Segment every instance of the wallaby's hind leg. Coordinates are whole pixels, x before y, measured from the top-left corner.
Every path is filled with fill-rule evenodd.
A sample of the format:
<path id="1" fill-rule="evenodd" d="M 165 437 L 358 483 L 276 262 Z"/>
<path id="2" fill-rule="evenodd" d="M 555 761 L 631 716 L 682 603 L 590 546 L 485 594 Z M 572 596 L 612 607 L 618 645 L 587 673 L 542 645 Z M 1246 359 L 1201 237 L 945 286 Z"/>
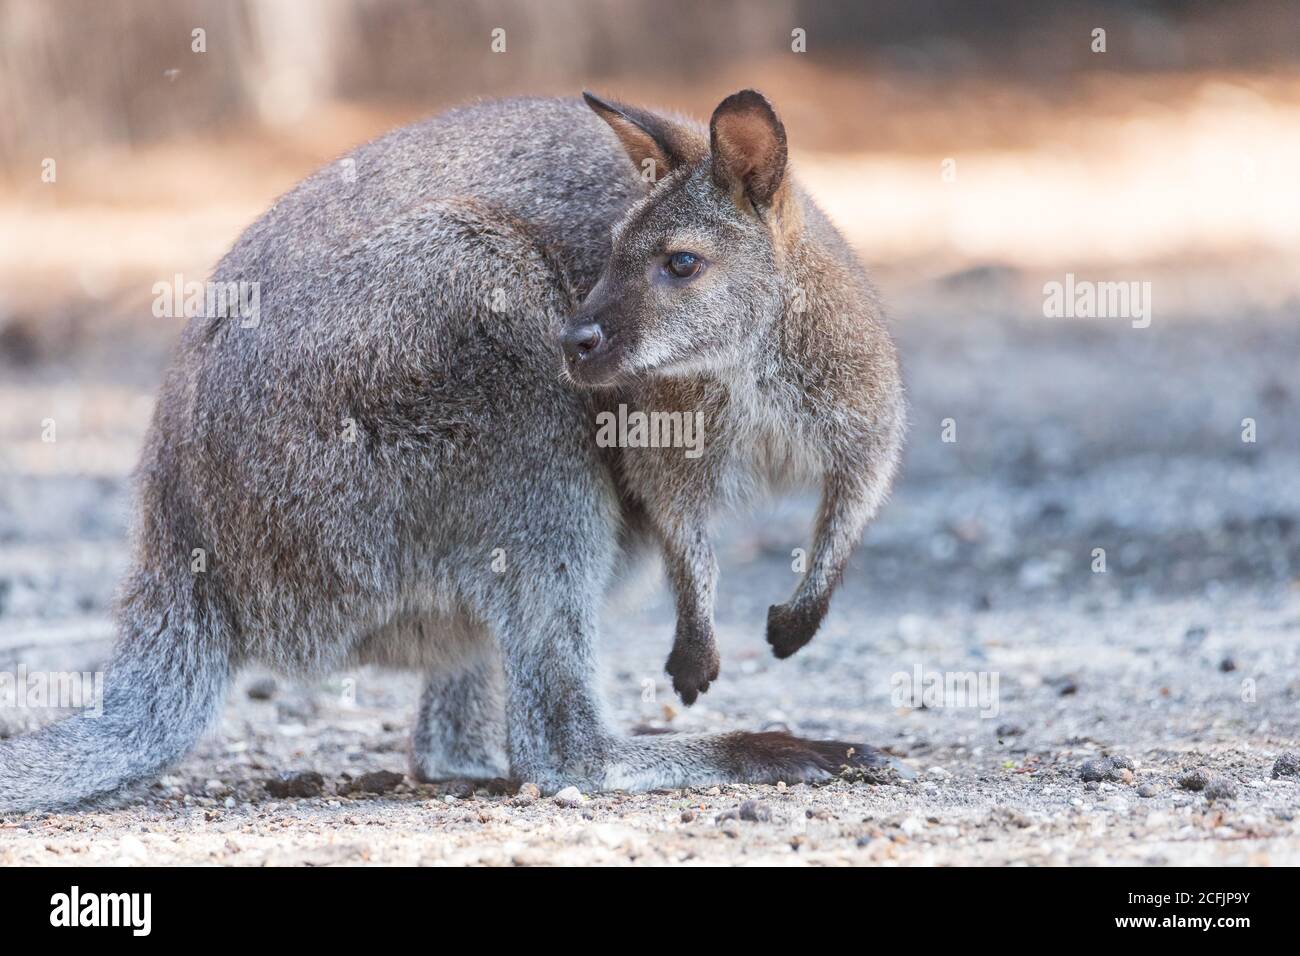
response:
<path id="1" fill-rule="evenodd" d="M 605 718 L 596 662 L 597 612 L 608 575 L 606 532 L 596 527 L 587 496 L 555 495 L 552 500 L 575 501 L 584 508 L 564 518 L 572 551 L 563 555 L 535 546 L 527 552 L 529 566 L 517 569 L 527 588 L 507 579 L 497 582 L 489 617 L 502 650 L 507 700 L 507 734 L 511 776 L 518 781 L 531 780 L 550 792 L 567 785 L 594 790 L 615 789 L 642 790 L 666 786 L 706 786 L 729 782 L 769 783 L 827 779 L 844 765 L 880 767 L 891 762 L 871 747 L 834 741 L 811 741 L 780 733 L 734 733 L 699 735 L 625 736 L 611 732 Z"/>
<path id="2" fill-rule="evenodd" d="M 623 736 L 610 732 L 604 720 L 594 659 L 595 627 L 582 593 L 552 593 L 546 607 L 518 616 L 503 636 L 508 701 L 508 733 L 511 774 L 518 781 L 531 780 L 549 792 L 570 784 L 593 790 L 706 786 L 730 782 L 766 783 L 815 781 L 832 777 L 842 766 L 883 767 L 893 762 L 865 744 L 807 740 L 783 733 L 736 733 L 692 735 Z"/>
<path id="3" fill-rule="evenodd" d="M 423 782 L 457 779 L 485 780 L 508 776 L 503 684 L 499 652 L 489 637 L 483 634 L 454 665 L 438 668 L 431 673 L 423 693 L 412 738 L 411 769 L 413 777 Z"/>

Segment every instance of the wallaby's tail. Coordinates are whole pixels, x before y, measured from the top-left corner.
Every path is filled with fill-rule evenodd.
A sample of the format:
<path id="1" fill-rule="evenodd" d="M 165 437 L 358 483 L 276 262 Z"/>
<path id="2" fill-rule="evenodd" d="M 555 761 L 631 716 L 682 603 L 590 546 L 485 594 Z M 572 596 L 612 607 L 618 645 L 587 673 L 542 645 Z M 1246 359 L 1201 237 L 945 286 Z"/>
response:
<path id="1" fill-rule="evenodd" d="M 192 616 L 165 611 L 156 617 L 152 627 L 138 627 L 125 613 L 122 634 L 105 678 L 101 715 L 93 717 L 89 712 L 54 723 L 30 735 L 0 742 L 0 814 L 70 806 L 156 775 L 190 749 L 222 705 L 230 670 L 225 644 L 208 627 L 196 626 Z M 178 618 L 190 618 L 178 627 Z"/>

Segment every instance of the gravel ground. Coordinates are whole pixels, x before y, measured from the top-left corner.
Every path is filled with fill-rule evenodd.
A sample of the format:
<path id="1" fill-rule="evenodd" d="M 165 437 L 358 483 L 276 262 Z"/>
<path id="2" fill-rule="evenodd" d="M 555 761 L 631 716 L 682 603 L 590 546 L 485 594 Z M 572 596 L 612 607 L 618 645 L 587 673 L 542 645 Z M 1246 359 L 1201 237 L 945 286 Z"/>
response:
<path id="1" fill-rule="evenodd" d="M 468 786 L 423 786 L 373 773 L 403 771 L 418 678 L 366 670 L 311 684 L 246 673 L 217 728 L 171 775 L 114 806 L 0 821 L 0 864 L 220 863 L 237 865 L 650 863 L 887 864 L 1300 864 L 1300 779 L 1284 754 L 1300 752 L 1300 404 L 1294 370 L 1300 347 L 1300 302 L 1274 314 L 1159 317 L 1148 330 L 1117 322 L 1007 318 L 1038 315 L 1038 304 L 999 270 L 978 270 L 909 292 L 896 304 L 914 414 L 908 461 L 895 496 L 861 548 L 821 634 L 789 662 L 772 660 L 761 635 L 765 609 L 794 587 L 790 549 L 804 545 L 811 501 L 780 501 L 753 521 L 729 523 L 719 538 L 723 573 L 718 617 L 724 676 L 694 708 L 681 708 L 662 676 L 673 620 L 662 588 L 635 589 L 607 619 L 606 654 L 610 699 L 620 722 L 683 729 L 788 727 L 796 732 L 864 740 L 890 749 L 918 772 L 914 781 L 585 795 L 573 802 Z M 102 654 L 108 600 L 123 561 L 130 467 L 153 382 L 99 369 L 23 371 L 9 380 L 0 432 L 9 466 L 0 495 L 0 667 Z M 79 380 L 88 412 L 57 453 L 29 442 L 45 410 Z M 956 691 L 918 702 L 902 690 L 932 674 L 973 677 L 971 700 Z M 298 783 L 316 796 L 274 796 L 266 786 L 284 773 L 311 773 Z M 1242 442 L 1242 418 L 1256 420 L 1257 442 Z M 941 440 L 944 418 L 956 421 L 956 442 Z M 0 713 L 0 726 L 17 729 L 25 716 Z"/>

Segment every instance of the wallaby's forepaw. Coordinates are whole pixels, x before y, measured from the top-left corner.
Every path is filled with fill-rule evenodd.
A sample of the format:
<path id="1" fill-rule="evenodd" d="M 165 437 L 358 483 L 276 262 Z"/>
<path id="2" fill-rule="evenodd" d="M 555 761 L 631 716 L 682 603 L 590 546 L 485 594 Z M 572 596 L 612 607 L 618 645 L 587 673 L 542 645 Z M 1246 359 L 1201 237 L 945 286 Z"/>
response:
<path id="1" fill-rule="evenodd" d="M 680 640 L 675 642 L 665 667 L 666 672 L 672 679 L 673 687 L 685 705 L 690 706 L 695 702 L 699 694 L 707 691 L 712 681 L 718 679 L 720 668 L 720 659 L 715 645 L 710 638 L 706 641 Z"/>
<path id="2" fill-rule="evenodd" d="M 823 613 L 795 607 L 787 604 L 769 606 L 766 639 L 773 649 L 774 656 L 780 659 L 787 658 L 812 640 L 821 622 Z"/>

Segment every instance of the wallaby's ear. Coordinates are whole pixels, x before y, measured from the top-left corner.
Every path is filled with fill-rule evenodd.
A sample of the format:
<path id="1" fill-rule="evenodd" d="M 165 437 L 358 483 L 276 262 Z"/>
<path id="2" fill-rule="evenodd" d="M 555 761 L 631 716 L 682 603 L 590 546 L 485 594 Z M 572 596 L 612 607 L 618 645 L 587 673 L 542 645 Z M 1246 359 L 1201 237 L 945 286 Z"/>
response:
<path id="1" fill-rule="evenodd" d="M 762 210 L 772 204 L 783 183 L 787 159 L 787 145 L 784 127 L 767 99 L 756 90 L 746 89 L 725 98 L 715 110 L 710 123 L 712 162 L 714 181 L 725 191 L 746 196 L 756 209 Z"/>
<path id="2" fill-rule="evenodd" d="M 703 146 L 696 135 L 670 120 L 647 111 L 603 100 L 584 90 L 583 97 L 588 106 L 610 125 L 640 173 L 646 178 L 647 168 L 646 160 L 653 160 L 654 166 L 649 172 L 651 181 L 655 181 L 678 167 L 703 158 Z"/>

